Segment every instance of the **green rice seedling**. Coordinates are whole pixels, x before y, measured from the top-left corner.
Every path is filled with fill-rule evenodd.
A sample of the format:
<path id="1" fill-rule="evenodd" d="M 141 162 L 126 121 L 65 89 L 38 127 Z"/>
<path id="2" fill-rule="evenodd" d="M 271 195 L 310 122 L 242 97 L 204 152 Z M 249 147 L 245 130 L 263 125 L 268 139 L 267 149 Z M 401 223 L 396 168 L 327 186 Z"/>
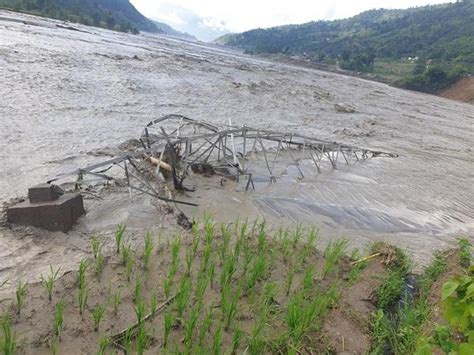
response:
<path id="1" fill-rule="evenodd" d="M 78 301 L 79 305 L 79 312 L 82 318 L 84 311 L 87 306 L 88 295 L 88 291 L 87 287 L 84 282 L 80 288 L 79 291 Z"/>
<path id="2" fill-rule="evenodd" d="M 196 223 L 193 223 L 192 228 L 193 239 L 193 243 L 192 248 L 194 257 L 197 253 L 201 237 L 198 227 Z"/>
<path id="3" fill-rule="evenodd" d="M 169 336 L 172 328 L 175 321 L 175 319 L 173 316 L 172 312 L 165 312 L 164 317 L 164 335 L 163 346 L 165 349 L 167 348 Z"/>
<path id="4" fill-rule="evenodd" d="M 313 228 L 313 229 L 310 230 L 307 243 L 305 243 L 304 248 L 301 254 L 301 265 L 305 264 L 308 258 L 315 249 L 316 242 L 317 240 L 318 234 L 317 230 Z"/>
<path id="5" fill-rule="evenodd" d="M 268 314 L 272 313 L 270 312 L 271 308 L 267 306 L 272 306 L 275 302 L 276 297 L 278 289 L 277 288 L 277 283 L 275 282 L 267 282 L 263 285 L 260 300 L 260 305 L 264 307 L 266 312 L 264 314 Z"/>
<path id="6" fill-rule="evenodd" d="M 192 282 L 190 278 L 188 277 L 183 277 L 180 282 L 178 291 L 175 300 L 175 302 L 177 310 L 177 314 L 178 318 L 181 318 L 185 309 L 189 303 L 192 287 Z"/>
<path id="7" fill-rule="evenodd" d="M 234 256 L 233 255 L 229 255 L 224 261 L 222 270 L 221 275 L 221 288 L 225 288 L 231 281 L 234 274 L 236 270 L 236 260 Z"/>
<path id="8" fill-rule="evenodd" d="M 142 299 L 140 299 L 135 302 L 134 310 L 136 315 L 137 321 L 137 322 L 140 326 L 143 322 L 146 315 L 146 306 Z"/>
<path id="9" fill-rule="evenodd" d="M 189 275 L 191 274 L 191 270 L 194 259 L 194 255 L 195 255 L 192 248 L 188 247 L 186 250 L 186 275 L 190 276 Z"/>
<path id="10" fill-rule="evenodd" d="M 137 354 L 140 355 L 144 354 L 144 352 L 148 347 L 150 343 L 151 339 L 151 337 L 148 333 L 144 325 L 142 323 L 138 328 L 136 342 L 136 346 Z"/>
<path id="11" fill-rule="evenodd" d="M 133 292 L 133 298 L 134 302 L 141 300 L 142 290 L 142 284 L 140 276 L 138 275 L 136 278 L 134 287 Z"/>
<path id="12" fill-rule="evenodd" d="M 152 291 L 150 302 L 150 311 L 153 317 L 156 314 L 158 306 L 158 292 L 156 288 Z"/>
<path id="13" fill-rule="evenodd" d="M 206 244 L 211 244 L 213 239 L 214 239 L 214 224 L 210 216 L 205 216 L 204 218 L 204 222 L 205 238 Z"/>
<path id="14" fill-rule="evenodd" d="M 41 277 L 41 282 L 46 291 L 48 296 L 48 300 L 51 302 L 52 301 L 52 297 L 54 286 L 55 283 L 58 277 L 59 272 L 61 268 L 59 267 L 55 272 L 52 266 L 50 264 L 50 275 L 46 278 L 44 278 L 42 274 Z"/>
<path id="15" fill-rule="evenodd" d="M 164 280 L 163 284 L 163 288 L 165 297 L 167 299 L 169 298 L 171 293 L 171 289 L 173 282 L 172 278 L 168 277 Z"/>
<path id="16" fill-rule="evenodd" d="M 202 321 L 200 325 L 199 334 L 199 346 L 202 346 L 203 342 L 207 337 L 208 332 L 209 333 L 214 315 L 213 308 L 214 310 L 214 304 L 211 304 Z"/>
<path id="17" fill-rule="evenodd" d="M 148 230 L 145 235 L 144 245 L 143 256 L 142 255 L 143 261 L 143 266 L 144 270 L 148 270 L 149 266 L 150 258 L 152 254 L 154 248 L 153 241 L 151 233 Z"/>
<path id="18" fill-rule="evenodd" d="M 110 343 L 110 338 L 106 336 L 102 336 L 99 341 L 99 351 L 98 349 L 97 355 L 106 355 L 106 351 Z"/>
<path id="19" fill-rule="evenodd" d="M 246 275 L 250 264 L 256 255 L 255 252 L 249 244 L 244 244 L 243 249 L 243 260 L 242 264 L 243 270 L 242 274 L 245 275 Z"/>
<path id="20" fill-rule="evenodd" d="M 254 288 L 258 281 L 262 279 L 266 273 L 267 265 L 266 255 L 263 253 L 257 256 L 257 258 L 253 264 L 253 266 L 249 272 L 248 274 L 246 288 L 247 291 L 251 290 Z"/>
<path id="21" fill-rule="evenodd" d="M 299 243 L 303 236 L 303 228 L 301 224 L 298 224 L 293 234 L 292 239 L 292 243 L 293 249 L 296 249 L 298 247 Z"/>
<path id="22" fill-rule="evenodd" d="M 212 245 L 210 244 L 206 244 L 205 247 L 204 252 L 201 263 L 201 268 L 203 271 L 207 271 L 207 270 L 212 253 Z"/>
<path id="23" fill-rule="evenodd" d="M 262 335 L 267 318 L 266 314 L 262 313 L 256 321 L 253 327 L 249 338 L 248 349 L 250 354 L 256 355 L 265 353 L 265 341 Z"/>
<path id="24" fill-rule="evenodd" d="M 2 336 L 0 339 L 0 352 L 6 355 L 12 355 L 16 354 L 17 342 L 17 337 L 15 332 L 12 332 L 11 326 L 7 316 L 1 318 L 1 322 Z"/>
<path id="25" fill-rule="evenodd" d="M 100 324 L 101 321 L 106 310 L 108 305 L 108 301 L 106 301 L 102 304 L 99 304 L 95 307 L 91 309 L 91 313 L 94 323 L 94 332 L 98 332 Z"/>
<path id="26" fill-rule="evenodd" d="M 223 332 L 222 325 L 219 325 L 215 333 L 214 332 L 212 348 L 213 352 L 214 355 L 219 355 L 221 354 L 221 350 L 223 339 Z"/>
<path id="27" fill-rule="evenodd" d="M 334 271 L 337 267 L 339 261 L 346 251 L 347 249 L 348 241 L 343 239 L 342 240 L 338 240 L 334 242 L 332 241 L 328 244 L 324 252 L 324 256 L 325 260 L 322 272 L 322 278 L 324 278 L 330 273 Z"/>
<path id="28" fill-rule="evenodd" d="M 242 239 L 238 237 L 235 242 L 234 247 L 233 253 L 234 257 L 238 260 L 240 256 L 242 248 L 243 242 L 243 240 Z"/>
<path id="29" fill-rule="evenodd" d="M 88 263 L 86 259 L 82 259 L 80 262 L 79 266 L 78 275 L 78 281 L 79 289 L 80 289 L 85 286 L 86 282 L 85 280 L 85 276 L 88 265 Z"/>
<path id="30" fill-rule="evenodd" d="M 178 263 L 178 259 L 179 253 L 181 246 L 181 239 L 178 235 L 172 242 L 171 246 L 172 250 L 171 251 L 172 259 L 171 263 L 173 264 L 177 264 Z"/>
<path id="31" fill-rule="evenodd" d="M 215 270 L 216 264 L 215 257 L 213 257 L 210 262 L 208 268 L 209 282 L 211 287 L 211 289 L 214 282 L 215 276 L 216 275 Z"/>
<path id="32" fill-rule="evenodd" d="M 131 275 L 132 275 L 135 263 L 135 259 L 133 255 L 134 254 L 130 254 L 127 260 L 126 265 L 126 271 L 127 281 L 130 282 L 131 280 Z"/>
<path id="33" fill-rule="evenodd" d="M 223 264 L 226 258 L 227 253 L 229 248 L 229 244 L 231 236 L 231 234 L 228 227 L 227 227 L 223 224 L 221 224 L 221 228 L 222 242 L 219 247 L 219 252 L 218 254 L 220 259 L 220 263 Z"/>
<path id="34" fill-rule="evenodd" d="M 258 225 L 258 229 L 259 229 L 257 237 L 258 245 L 258 252 L 260 253 L 264 252 L 265 249 L 267 236 L 265 230 L 265 223 L 263 222 Z"/>
<path id="35" fill-rule="evenodd" d="M 290 234 L 288 230 L 285 230 L 285 231 L 282 238 L 281 243 L 282 252 L 284 261 L 287 262 L 290 260 L 290 248 L 292 245 L 292 241 L 290 238 Z"/>
<path id="36" fill-rule="evenodd" d="M 245 242 L 247 241 L 246 235 L 247 236 L 248 225 L 248 221 L 246 221 L 240 225 L 240 228 L 238 238 L 242 243 L 242 245 L 246 243 Z"/>
<path id="37" fill-rule="evenodd" d="M 121 290 L 119 289 L 117 289 L 112 298 L 112 302 L 114 314 L 115 315 L 119 314 L 118 313 L 118 309 L 122 301 L 121 296 Z"/>
<path id="38" fill-rule="evenodd" d="M 197 304 L 201 306 L 203 301 L 204 295 L 208 285 L 209 281 L 209 280 L 206 274 L 202 273 L 201 272 L 198 276 L 197 282 L 195 290 L 195 297 Z"/>
<path id="39" fill-rule="evenodd" d="M 126 227 L 124 224 L 119 224 L 116 229 L 115 232 L 116 254 L 117 253 L 118 255 L 121 251 L 123 237 Z"/>
<path id="40" fill-rule="evenodd" d="M 122 243 L 120 247 L 120 252 L 122 265 L 126 266 L 131 256 L 131 252 L 132 253 L 130 244 L 128 244 Z"/>
<path id="41" fill-rule="evenodd" d="M 293 266 L 291 266 L 289 270 L 288 270 L 286 282 L 286 293 L 287 297 L 289 295 L 293 284 L 295 272 L 295 270 Z"/>
<path id="42" fill-rule="evenodd" d="M 193 332 L 195 328 L 198 318 L 199 314 L 199 310 L 198 308 L 194 308 L 191 312 L 189 319 L 185 322 L 184 327 L 185 332 L 184 341 L 185 347 L 188 354 L 192 353 L 193 343 Z"/>
<path id="43" fill-rule="evenodd" d="M 298 293 L 293 296 L 290 299 L 287 306 L 287 314 L 286 319 L 288 330 L 290 340 L 291 339 L 293 345 L 298 349 L 302 340 L 310 319 L 312 318 L 311 309 L 305 305 L 305 301 L 302 293 Z"/>
<path id="44" fill-rule="evenodd" d="M 95 273 L 97 277 L 101 277 L 99 276 L 101 275 L 105 265 L 105 257 L 103 254 L 101 249 L 100 249 L 95 259 Z"/>
<path id="45" fill-rule="evenodd" d="M 64 318 L 63 313 L 64 305 L 62 301 L 61 301 L 56 304 L 56 307 L 54 319 L 54 328 L 55 334 L 60 340 L 63 326 Z"/>
<path id="46" fill-rule="evenodd" d="M 312 291 L 313 287 L 314 277 L 315 271 L 313 266 L 309 266 L 305 271 L 303 277 L 303 291 L 307 294 Z"/>
<path id="47" fill-rule="evenodd" d="M 95 235 L 92 238 L 91 243 L 94 259 L 96 259 L 98 255 L 101 251 L 102 247 L 102 245 Z"/>
<path id="48" fill-rule="evenodd" d="M 231 354 L 233 355 L 237 354 L 237 352 L 240 346 L 243 336 L 243 332 L 242 330 L 238 328 L 234 328 L 232 340 L 232 347 Z"/>
<path id="49" fill-rule="evenodd" d="M 25 299 L 27 288 L 27 282 L 24 283 L 20 280 L 18 284 L 15 292 L 15 296 L 17 312 L 16 312 L 19 316 L 22 307 L 25 301 Z"/>
<path id="50" fill-rule="evenodd" d="M 132 342 L 134 338 L 134 334 L 133 329 L 132 327 L 129 327 L 125 332 L 122 344 L 123 344 L 124 352 L 124 354 L 132 354 L 131 348 L 132 346 Z"/>
<path id="51" fill-rule="evenodd" d="M 230 299 L 226 305 L 225 306 L 225 324 L 224 328 L 227 332 L 228 331 L 237 313 L 238 306 L 238 302 L 240 298 L 241 290 L 240 285 L 237 290 L 231 295 Z"/>

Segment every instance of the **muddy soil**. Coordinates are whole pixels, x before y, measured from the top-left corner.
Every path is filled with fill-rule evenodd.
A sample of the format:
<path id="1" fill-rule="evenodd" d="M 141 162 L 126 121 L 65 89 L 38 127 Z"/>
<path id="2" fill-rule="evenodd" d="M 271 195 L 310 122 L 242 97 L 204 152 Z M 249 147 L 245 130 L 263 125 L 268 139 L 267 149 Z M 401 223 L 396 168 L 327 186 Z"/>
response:
<path id="1" fill-rule="evenodd" d="M 307 173 L 304 179 L 298 179 L 294 165 L 282 167 L 282 178 L 275 185 L 261 179 L 255 192 L 243 194 L 241 185 L 197 177 L 193 183 L 198 187 L 188 198 L 200 204 L 199 208 L 185 210 L 187 215 L 198 217 L 207 212 L 213 213 L 219 221 L 234 221 L 237 214 L 242 218 L 262 217 L 275 227 L 284 224 L 320 225 L 323 242 L 340 235 L 350 238 L 357 247 L 378 239 L 402 246 L 420 265 L 427 264 L 433 250 L 451 247 L 459 235 L 473 236 L 474 230 L 474 154 L 473 111 L 471 105 L 433 96 L 396 89 L 380 83 L 256 58 L 225 48 L 147 34 L 135 36 L 74 24 L 79 31 L 58 27 L 61 22 L 0 10 L 0 125 L 0 199 L 5 201 L 25 194 L 28 187 L 90 163 L 104 160 L 104 155 L 113 154 L 121 143 L 138 137 L 146 123 L 165 114 L 174 113 L 218 123 L 246 124 L 259 127 L 298 132 L 324 139 L 398 153 L 397 159 L 374 159 L 319 175 Z M 70 258 L 77 260 L 88 241 L 84 239 L 92 230 L 105 228 L 104 234 L 112 233 L 112 223 L 135 221 L 134 226 L 151 227 L 163 218 L 159 213 L 150 214 L 149 201 L 129 205 L 126 189 L 114 204 L 86 200 L 87 215 L 72 233 L 65 235 L 7 226 L 0 229 L 0 278 L 36 277 L 51 264 L 61 264 Z M 255 166 L 256 174 L 265 167 Z"/>
<path id="2" fill-rule="evenodd" d="M 450 87 L 440 92 L 439 95 L 444 97 L 469 103 L 474 104 L 474 77 L 470 76 L 470 77 L 463 78 L 459 80 Z"/>

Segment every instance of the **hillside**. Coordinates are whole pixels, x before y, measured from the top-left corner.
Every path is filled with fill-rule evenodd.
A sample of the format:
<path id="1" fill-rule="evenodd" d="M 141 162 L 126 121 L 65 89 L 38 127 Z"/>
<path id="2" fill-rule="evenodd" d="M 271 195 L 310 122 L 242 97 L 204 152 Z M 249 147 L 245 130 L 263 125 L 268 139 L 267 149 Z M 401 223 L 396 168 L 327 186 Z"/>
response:
<path id="1" fill-rule="evenodd" d="M 47 17 L 70 21 L 98 27 L 102 27 L 117 30 L 124 32 L 138 33 L 138 31 L 144 31 L 158 33 L 165 33 L 150 20 L 144 16 L 127 0 L 0 0 L 0 7 L 37 14 Z"/>
<path id="2" fill-rule="evenodd" d="M 251 54 L 280 54 L 300 57 L 311 61 L 336 65 L 343 69 L 364 72 L 377 72 L 377 63 L 389 63 L 391 72 L 396 71 L 398 65 L 405 63 L 412 64 L 395 79 L 404 79 L 397 84 L 412 89 L 431 92 L 439 90 L 449 85 L 465 73 L 472 73 L 474 68 L 474 3 L 470 0 L 457 3 L 422 7 L 405 10 L 388 10 L 380 9 L 367 11 L 351 18 L 341 20 L 312 22 L 300 25 L 292 25 L 263 29 L 257 29 L 238 34 L 227 35 L 218 39 L 217 43 L 240 48 Z"/>

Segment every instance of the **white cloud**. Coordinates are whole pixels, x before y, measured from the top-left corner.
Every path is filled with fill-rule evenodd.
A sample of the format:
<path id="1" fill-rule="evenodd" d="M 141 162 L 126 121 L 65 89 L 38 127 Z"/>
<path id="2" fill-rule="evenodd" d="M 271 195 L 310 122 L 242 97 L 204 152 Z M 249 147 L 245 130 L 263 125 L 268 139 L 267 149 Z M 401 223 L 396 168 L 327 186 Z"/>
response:
<path id="1" fill-rule="evenodd" d="M 239 0 L 232 1 L 203 0 L 130 0 L 147 17 L 168 21 L 170 25 L 180 24 L 191 17 L 203 19 L 203 23 L 215 26 L 221 31 L 238 32 L 260 27 L 268 27 L 280 25 L 302 23 L 314 20 L 343 18 L 355 15 L 363 11 L 375 8 L 405 8 L 430 4 L 449 2 L 449 0 L 322 0 Z"/>

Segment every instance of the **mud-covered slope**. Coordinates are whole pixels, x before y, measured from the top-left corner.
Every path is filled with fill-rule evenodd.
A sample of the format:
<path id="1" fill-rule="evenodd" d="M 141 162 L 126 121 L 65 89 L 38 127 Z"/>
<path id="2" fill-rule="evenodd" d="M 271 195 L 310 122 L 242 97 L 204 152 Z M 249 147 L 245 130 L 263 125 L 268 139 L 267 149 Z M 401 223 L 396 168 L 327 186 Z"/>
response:
<path id="1" fill-rule="evenodd" d="M 320 226 L 322 238 L 327 240 L 336 235 L 348 236 L 356 246 L 375 240 L 386 240 L 404 247 L 422 263 L 431 257 L 432 250 L 450 246 L 458 235 L 472 236 L 474 230 L 473 153 L 474 139 L 473 130 L 474 114 L 471 105 L 433 96 L 401 90 L 382 84 L 325 72 L 257 59 L 226 49 L 157 36 L 145 35 L 136 36 L 79 26 L 83 32 L 57 28 L 56 22 L 2 11 L 0 15 L 0 97 L 0 198 L 4 200 L 25 194 L 28 186 L 104 158 L 93 153 L 139 136 L 144 125 L 151 119 L 170 113 L 180 113 L 192 118 L 224 123 L 242 124 L 303 133 L 314 137 L 397 153 L 400 157 L 392 159 L 377 158 L 317 175 L 308 163 L 305 179 L 298 179 L 294 166 L 281 166 L 281 177 L 275 185 L 265 181 L 258 182 L 255 192 L 244 194 L 230 184 L 219 190 L 211 183 L 192 182 L 197 192 L 186 197 L 199 203 L 199 208 L 186 211 L 189 215 L 212 211 L 218 220 L 234 221 L 237 213 L 242 217 L 264 216 L 272 225 L 300 223 Z M 7 247 L 16 236 L 0 231 L 0 244 Z M 15 259 L 14 251 L 3 249 L 2 260 Z M 351 108 L 351 113 L 339 112 L 340 105 Z M 252 167 L 256 173 L 265 166 L 263 161 L 261 166 Z M 47 249 L 47 244 L 38 247 L 38 253 Z"/>
<path id="2" fill-rule="evenodd" d="M 474 77 L 470 76 L 471 77 L 466 77 L 459 80 L 448 88 L 438 93 L 440 96 L 452 99 L 470 103 L 474 104 Z"/>

